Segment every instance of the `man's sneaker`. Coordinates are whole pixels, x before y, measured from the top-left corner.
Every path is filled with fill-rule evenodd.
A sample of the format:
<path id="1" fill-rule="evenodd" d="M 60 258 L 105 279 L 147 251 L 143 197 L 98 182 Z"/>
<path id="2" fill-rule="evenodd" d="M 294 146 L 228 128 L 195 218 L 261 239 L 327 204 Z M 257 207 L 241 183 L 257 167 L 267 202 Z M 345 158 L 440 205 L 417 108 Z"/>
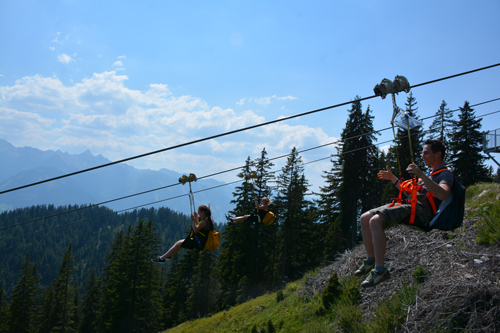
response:
<path id="1" fill-rule="evenodd" d="M 383 272 L 379 272 L 374 269 L 373 269 L 365 280 L 361 283 L 361 287 L 372 287 L 388 279 L 389 279 L 390 275 L 389 271 L 387 269 Z"/>
<path id="2" fill-rule="evenodd" d="M 354 276 L 363 276 L 369 273 L 375 266 L 375 262 L 370 262 L 366 260 L 368 259 L 364 259 L 362 264 L 356 272 L 355 270 Z"/>
<path id="3" fill-rule="evenodd" d="M 165 259 L 161 259 L 161 257 L 159 256 L 150 260 L 152 261 L 150 262 L 156 263 L 160 263 L 158 264 L 164 263 L 168 260 L 171 260 L 171 258 L 169 257 Z"/>

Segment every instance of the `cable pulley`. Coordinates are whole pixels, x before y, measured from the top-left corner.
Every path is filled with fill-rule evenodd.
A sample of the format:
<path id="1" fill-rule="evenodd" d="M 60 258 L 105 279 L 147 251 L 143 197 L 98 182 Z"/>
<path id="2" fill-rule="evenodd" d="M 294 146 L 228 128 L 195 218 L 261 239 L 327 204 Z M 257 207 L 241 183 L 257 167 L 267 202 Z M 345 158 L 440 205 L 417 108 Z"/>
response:
<path id="1" fill-rule="evenodd" d="M 187 183 L 189 184 L 189 195 L 188 193 L 190 204 L 190 213 L 194 213 L 196 208 L 194 200 L 194 195 L 192 191 L 191 183 L 197 181 L 197 176 L 193 173 L 188 174 L 190 175 L 184 175 L 179 178 L 179 182 L 183 185 Z"/>

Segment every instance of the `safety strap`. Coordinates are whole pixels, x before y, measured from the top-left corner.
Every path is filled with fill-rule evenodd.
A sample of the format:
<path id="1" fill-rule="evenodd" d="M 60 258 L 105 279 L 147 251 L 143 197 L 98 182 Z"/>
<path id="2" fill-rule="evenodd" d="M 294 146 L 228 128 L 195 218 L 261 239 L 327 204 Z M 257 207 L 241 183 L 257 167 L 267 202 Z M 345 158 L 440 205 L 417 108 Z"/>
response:
<path id="1" fill-rule="evenodd" d="M 389 206 L 390 207 L 402 205 L 404 203 L 408 203 L 408 200 L 402 200 L 402 191 L 406 192 L 411 193 L 411 201 L 410 199 L 411 207 L 411 213 L 409 225 L 413 225 L 415 220 L 416 207 L 418 202 L 417 199 L 417 192 L 425 194 L 431 206 L 434 215 L 436 213 L 437 209 L 434 199 L 436 196 L 431 192 L 427 190 L 417 183 L 416 176 L 411 179 L 400 183 L 400 189 L 398 198 L 394 198 Z M 429 175 L 432 176 L 437 174 L 443 171 L 450 171 L 446 168 L 442 168 L 437 170 Z"/>

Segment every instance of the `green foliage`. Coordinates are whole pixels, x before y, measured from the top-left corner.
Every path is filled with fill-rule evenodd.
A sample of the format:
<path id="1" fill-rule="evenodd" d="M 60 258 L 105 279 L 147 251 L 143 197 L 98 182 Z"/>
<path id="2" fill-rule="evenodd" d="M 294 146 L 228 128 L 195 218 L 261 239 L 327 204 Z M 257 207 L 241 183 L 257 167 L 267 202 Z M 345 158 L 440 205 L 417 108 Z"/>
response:
<path id="1" fill-rule="evenodd" d="M 278 303 L 284 300 L 284 299 L 283 291 L 282 290 L 278 290 L 276 293 L 276 302 L 278 302 Z"/>
<path id="2" fill-rule="evenodd" d="M 451 139 L 452 135 L 451 129 L 453 125 L 453 114 L 447 106 L 447 103 L 443 100 L 439 108 L 436 113 L 432 123 L 429 127 L 429 139 L 437 139 L 441 140 L 444 144 L 446 148 L 449 148 L 449 143 Z M 449 164 L 450 156 L 451 155 L 447 154 L 444 159 L 445 166 Z"/>
<path id="3" fill-rule="evenodd" d="M 3 288 L 1 288 L 0 291 L 0 333 L 8 332 L 9 330 L 8 319 L 9 321 L 9 315 L 8 310 L 9 310 L 7 301 L 5 300 L 6 296 L 5 292 Z"/>
<path id="4" fill-rule="evenodd" d="M 468 101 L 464 101 L 464 106 L 460 108 L 459 120 L 454 122 L 451 144 L 451 164 L 454 175 L 465 187 L 467 187 L 478 182 L 487 180 L 488 176 L 487 170 L 484 164 L 485 157 L 482 153 L 482 146 L 483 138 L 481 130 L 480 132 L 482 118 L 476 118 L 474 111 L 470 106 Z"/>
<path id="5" fill-rule="evenodd" d="M 369 332 L 392 332 L 396 330 L 400 324 L 405 321 L 407 308 L 415 302 L 415 297 L 417 292 L 417 288 L 415 285 L 405 284 L 402 289 L 394 294 L 390 298 L 383 301 L 375 308 L 374 314 L 374 318 L 368 322 L 367 327 Z"/>
<path id="6" fill-rule="evenodd" d="M 106 330 L 115 331 L 151 331 L 157 329 L 160 325 L 162 309 L 160 290 L 161 274 L 158 265 L 152 265 L 148 259 L 152 257 L 157 250 L 159 241 L 159 234 L 154 230 L 151 220 L 148 224 L 141 220 L 133 229 L 131 225 L 125 234 L 119 234 L 115 240 L 112 252 L 108 257 L 108 261 L 103 282 L 103 299 L 102 320 L 105 324 Z"/>
<path id="7" fill-rule="evenodd" d="M 428 275 L 428 272 L 426 268 L 420 265 L 419 265 L 413 272 L 412 274 L 414 278 L 416 283 L 419 284 L 423 283 L 426 279 Z"/>
<path id="8" fill-rule="evenodd" d="M 11 331 L 22 332 L 32 332 L 34 329 L 36 310 L 36 298 L 39 286 L 38 285 L 40 279 L 35 264 L 30 261 L 30 255 L 27 254 L 20 273 L 20 278 L 14 289 L 10 306 L 10 314 L 8 322 Z"/>
<path id="9" fill-rule="evenodd" d="M 484 218 L 480 222 L 476 223 L 478 228 L 476 241 L 481 244 L 487 244 L 500 243 L 500 200 L 496 200 L 485 212 Z"/>
<path id="10" fill-rule="evenodd" d="M 117 214 L 107 207 L 93 207 L 73 205 L 56 207 L 52 205 L 39 205 L 0 213 L 0 227 L 11 225 L 54 215 L 59 216 L 3 230 L 0 242 L 0 247 L 9 255 L 3 257 L 0 261 L 0 284 L 5 290 L 8 301 L 17 282 L 20 268 L 25 259 L 25 255 L 29 252 L 31 261 L 36 263 L 40 279 L 40 288 L 45 289 L 57 278 L 63 256 L 70 242 L 72 243 L 72 251 L 75 257 L 73 277 L 79 286 L 84 286 L 88 280 L 93 269 L 99 275 L 106 263 L 106 257 L 115 236 L 121 230 L 127 230 L 128 225 L 137 223 L 141 219 L 147 221 L 152 220 L 156 222 L 156 227 L 161 236 L 164 243 L 173 244 L 185 231 L 189 225 L 188 217 L 165 208 L 153 209 L 143 209 Z M 61 228 L 64 224 L 69 226 Z"/>
<path id="11" fill-rule="evenodd" d="M 346 124 L 341 136 L 343 143 L 339 152 L 339 162 L 342 167 L 340 184 L 337 198 L 340 203 L 340 212 L 342 217 L 340 221 L 341 238 L 344 242 L 343 246 L 347 248 L 351 248 L 357 244 L 358 236 L 358 220 L 360 211 L 373 207 L 379 195 L 373 195 L 374 187 L 377 181 L 378 163 L 378 150 L 373 144 L 376 139 L 373 129 L 371 110 L 369 108 L 363 113 L 361 103 L 357 95 L 352 104 Z M 373 133 L 368 135 L 358 136 L 362 133 Z"/>
<path id="12" fill-rule="evenodd" d="M 78 323 L 74 321 L 77 309 L 77 305 L 75 302 L 78 292 L 76 283 L 73 276 L 75 270 L 74 265 L 74 257 L 72 253 L 72 244 L 71 242 L 64 255 L 58 277 L 52 284 L 55 292 L 54 296 L 53 311 L 54 315 L 51 330 L 56 331 L 76 331 Z"/>
<path id="13" fill-rule="evenodd" d="M 322 303 L 324 308 L 328 311 L 331 307 L 335 300 L 339 298 L 342 292 L 340 282 L 338 276 L 336 272 L 334 272 L 330 277 L 328 281 L 328 283 L 324 290 L 322 294 Z"/>
<path id="14" fill-rule="evenodd" d="M 365 328 L 363 321 L 361 308 L 351 301 L 342 300 L 337 303 L 335 310 L 335 319 L 334 324 L 343 332 L 364 332 Z"/>
<path id="15" fill-rule="evenodd" d="M 267 323 L 267 333 L 275 333 L 276 331 L 276 330 L 270 318 Z"/>

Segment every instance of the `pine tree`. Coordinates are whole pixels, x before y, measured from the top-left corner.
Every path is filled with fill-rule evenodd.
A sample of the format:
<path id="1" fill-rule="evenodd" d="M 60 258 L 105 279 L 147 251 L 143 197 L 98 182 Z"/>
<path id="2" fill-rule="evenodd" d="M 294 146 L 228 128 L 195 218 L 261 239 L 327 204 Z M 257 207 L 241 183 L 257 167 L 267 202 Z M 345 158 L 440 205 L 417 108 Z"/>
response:
<path id="1" fill-rule="evenodd" d="M 304 169 L 302 165 L 302 159 L 294 146 L 285 164 L 277 178 L 277 182 L 278 193 L 275 204 L 280 223 L 281 228 L 278 235 L 280 242 L 282 265 L 282 281 L 297 278 L 306 266 L 307 246 L 310 246 L 305 234 L 310 232 L 310 228 L 312 223 L 306 216 L 306 210 L 311 204 L 305 197 L 309 184 L 304 175 Z"/>
<path id="2" fill-rule="evenodd" d="M 146 223 L 141 219 L 135 227 L 129 226 L 126 236 L 120 236 L 116 239 L 117 245 L 112 251 L 120 251 L 111 255 L 110 259 L 116 262 L 108 262 L 109 268 L 105 270 L 104 285 L 104 301 L 103 306 L 109 308 L 104 319 L 107 331 L 148 331 L 157 330 L 160 326 L 162 310 L 160 288 L 161 277 L 160 268 L 156 265 L 151 265 L 149 260 L 158 249 L 159 239 L 158 233 L 154 230 L 152 221 Z"/>
<path id="3" fill-rule="evenodd" d="M 220 247 L 218 277 L 221 287 L 221 293 L 219 302 L 220 306 L 236 304 L 235 302 L 259 295 L 271 284 L 274 276 L 274 265 L 273 258 L 275 251 L 276 226 L 274 225 L 268 227 L 260 223 L 253 222 L 248 219 L 244 221 L 228 222 L 223 234 L 224 242 Z M 254 198 L 259 197 L 270 196 L 271 192 L 269 184 L 274 177 L 269 171 L 274 164 L 267 159 L 267 153 L 264 147 L 261 153 L 260 157 L 253 161 L 248 157 L 244 166 L 237 176 L 244 181 L 234 189 L 232 203 L 237 205 L 231 213 L 237 216 L 250 214 L 254 209 Z M 257 178 L 248 178 L 249 175 L 255 175 Z"/>
<path id="4" fill-rule="evenodd" d="M 406 170 L 407 166 L 414 161 L 423 171 L 425 168 L 421 155 L 423 148 L 423 140 L 424 134 L 422 126 L 418 126 L 410 130 L 411 140 L 411 150 L 410 147 L 410 141 L 407 129 L 398 128 L 396 136 L 397 146 L 391 149 L 398 149 L 401 171 L 404 179 L 410 179 L 411 175 Z M 405 112 L 411 117 L 418 120 L 419 118 L 417 114 L 418 109 L 416 99 L 411 91 L 407 98 L 406 107 Z M 398 175 L 395 171 L 394 175 Z"/>
<path id="5" fill-rule="evenodd" d="M 9 314 L 8 309 L 9 311 L 9 305 L 7 301 L 5 300 L 6 296 L 5 291 L 2 287 L 0 290 L 0 333 L 9 332 L 9 327 L 8 322 L 9 318 Z"/>
<path id="6" fill-rule="evenodd" d="M 338 217 L 340 216 L 340 208 L 339 189 L 341 182 L 341 166 L 337 159 L 331 158 L 332 167 L 329 171 L 325 171 L 322 176 L 325 180 L 326 185 L 319 187 L 320 193 L 318 194 L 319 198 L 316 201 L 318 218 L 321 228 L 323 237 L 321 241 L 324 253 L 323 257 L 323 261 L 332 261 L 337 253 L 342 253 L 345 249 L 345 240 L 342 235 L 341 228 Z"/>
<path id="7" fill-rule="evenodd" d="M 451 132 L 451 128 L 453 125 L 453 114 L 447 106 L 447 104 L 444 99 L 436 113 L 433 121 L 429 128 L 429 139 L 437 139 L 443 142 L 443 143 L 447 148 L 452 134 Z M 449 159 L 449 155 L 446 155 L 444 161 L 447 166 Z"/>
<path id="8" fill-rule="evenodd" d="M 199 251 L 188 251 L 181 256 L 177 255 L 173 257 L 172 263 L 168 273 L 164 288 L 164 295 L 163 300 L 164 312 L 163 321 L 166 328 L 172 327 L 190 319 L 190 312 L 188 311 L 187 304 L 188 297 L 193 277 L 193 272 L 198 261 L 199 255 Z"/>
<path id="9" fill-rule="evenodd" d="M 45 291 L 42 300 L 42 305 L 37 316 L 38 327 L 38 331 L 43 333 L 47 332 L 51 332 L 55 326 L 57 317 L 55 311 L 55 293 L 54 288 L 51 284 Z"/>
<path id="10" fill-rule="evenodd" d="M 367 187 L 372 186 L 373 176 L 380 170 L 376 170 L 377 162 L 377 153 L 370 147 L 375 139 L 374 134 L 368 135 L 360 135 L 360 133 L 369 133 L 372 128 L 371 117 L 369 107 L 365 113 L 362 112 L 362 107 L 358 95 L 352 103 L 352 107 L 349 111 L 349 116 L 344 129 L 341 135 L 342 141 L 340 148 L 340 153 L 339 162 L 342 167 L 342 182 L 339 189 L 339 195 L 341 214 L 339 218 L 341 222 L 341 230 L 343 237 L 346 241 L 345 245 L 348 249 L 352 247 L 357 243 L 358 233 L 358 218 L 363 208 L 373 205 L 366 196 Z"/>
<path id="11" fill-rule="evenodd" d="M 500 167 L 498 167 L 496 171 L 496 172 L 493 177 L 493 181 L 497 183 L 500 183 Z"/>
<path id="12" fill-rule="evenodd" d="M 251 254 L 250 234 L 253 223 L 247 220 L 245 221 L 235 222 L 229 221 L 222 235 L 224 241 L 219 247 L 219 266 L 217 275 L 221 285 L 221 293 L 219 302 L 220 306 L 233 305 L 236 303 L 240 281 L 247 273 L 247 267 L 246 260 Z M 247 176 L 253 173 L 251 160 L 249 156 L 245 161 L 245 165 L 237 175 L 242 181 L 241 186 L 236 186 L 231 203 L 236 204 L 235 208 L 231 213 L 236 216 L 250 214 L 253 209 L 253 198 L 257 195 L 251 181 Z"/>
<path id="13" fill-rule="evenodd" d="M 76 304 L 74 303 L 75 295 L 77 292 L 76 284 L 73 275 L 75 268 L 73 267 L 74 263 L 74 257 L 72 254 L 72 244 L 71 242 L 63 258 L 59 273 L 59 277 L 53 282 L 55 294 L 54 303 L 54 327 L 51 328 L 51 331 L 58 332 L 73 332 L 77 330 L 76 324 L 74 321 L 74 314 L 76 310 Z"/>
<path id="14" fill-rule="evenodd" d="M 101 308 L 101 297 L 100 299 L 101 291 L 100 282 L 94 270 L 93 269 L 90 276 L 86 287 L 85 300 L 83 301 L 82 308 L 82 321 L 80 329 L 80 332 L 86 333 L 90 333 L 100 331 L 102 326 L 100 326 L 98 321 L 99 315 Z"/>
<path id="15" fill-rule="evenodd" d="M 399 194 L 399 190 L 392 182 L 388 182 L 384 180 L 379 180 L 378 186 L 380 189 L 380 195 L 379 206 L 384 205 L 390 203 L 394 197 L 395 199 Z M 382 151 L 379 156 L 379 170 L 385 170 L 387 166 L 397 176 L 398 165 L 396 156 L 394 155 L 395 151 L 390 149 L 387 155 Z"/>
<path id="16" fill-rule="evenodd" d="M 36 296 L 40 279 L 37 272 L 36 265 L 30 262 L 30 256 L 28 252 L 20 273 L 20 278 L 15 288 L 12 296 L 12 300 L 10 304 L 10 316 L 9 325 L 11 331 L 20 332 L 30 332 L 34 331 L 34 324 L 36 312 Z"/>
<path id="17" fill-rule="evenodd" d="M 451 144 L 451 164 L 455 177 L 466 187 L 481 181 L 485 181 L 487 177 L 487 171 L 484 163 L 485 159 L 482 153 L 482 134 L 480 131 L 482 118 L 476 118 L 474 111 L 470 106 L 468 101 L 465 101 L 464 106 L 460 108 L 459 120 L 454 122 Z"/>
<path id="18" fill-rule="evenodd" d="M 277 235 L 277 224 L 267 226 L 262 223 L 253 223 L 251 231 L 252 256 L 249 259 L 253 260 L 249 263 L 250 272 L 247 274 L 251 284 L 255 286 L 251 296 L 253 297 L 262 293 L 267 289 L 272 289 L 279 280 L 279 275 L 276 269 L 275 262 L 278 256 L 278 252 L 276 239 Z M 253 183 L 258 187 L 257 195 L 260 205 L 260 200 L 264 197 L 271 197 L 272 193 L 270 183 L 274 181 L 274 174 L 270 172 L 274 164 L 267 159 L 267 153 L 264 147 L 261 153 L 260 157 L 254 160 L 255 170 L 257 177 Z M 272 204 L 269 209 L 272 210 L 273 206 Z"/>
<path id="19" fill-rule="evenodd" d="M 209 251 L 200 251 L 197 262 L 191 275 L 191 283 L 188 292 L 188 296 L 186 302 L 186 307 L 190 318 L 195 318 L 206 317 L 210 311 L 215 310 L 218 287 L 214 272 L 216 262 L 214 253 Z"/>
<path id="20" fill-rule="evenodd" d="M 374 144 L 377 140 L 373 125 L 373 118 L 369 105 L 364 114 L 362 133 L 365 133 L 360 139 L 359 145 L 364 146 L 364 160 L 359 167 L 359 174 L 361 178 L 361 184 L 360 191 L 361 195 L 360 200 L 361 213 L 376 207 L 379 206 L 380 193 L 382 192 L 384 184 L 379 181 L 377 175 L 380 170 L 379 157 L 379 150 Z"/>

